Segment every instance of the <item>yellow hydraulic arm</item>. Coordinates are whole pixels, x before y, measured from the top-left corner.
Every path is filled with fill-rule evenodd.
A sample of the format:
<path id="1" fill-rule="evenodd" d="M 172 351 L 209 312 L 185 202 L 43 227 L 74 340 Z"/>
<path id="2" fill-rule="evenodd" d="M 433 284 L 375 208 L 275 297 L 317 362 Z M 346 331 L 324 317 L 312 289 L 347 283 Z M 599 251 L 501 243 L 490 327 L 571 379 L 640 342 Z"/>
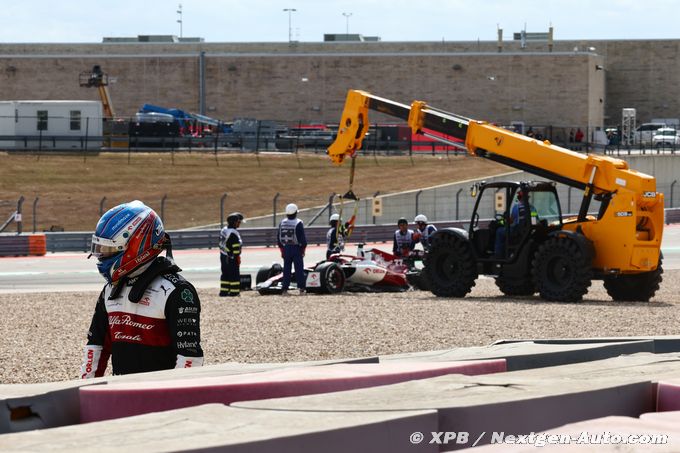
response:
<path id="1" fill-rule="evenodd" d="M 539 141 L 487 123 L 463 117 L 428 106 L 425 102 L 415 101 L 409 106 L 378 97 L 362 91 L 349 90 L 336 140 L 328 149 L 329 156 L 334 163 L 341 164 L 346 157 L 354 157 L 368 129 L 368 111 L 372 110 L 406 120 L 413 131 L 460 147 L 460 142 L 449 141 L 427 131 L 434 131 L 462 141 L 469 155 L 486 158 L 585 191 L 577 220 L 565 224 L 564 229 L 577 230 L 594 242 L 596 253 L 594 266 L 605 272 L 635 273 L 654 270 L 658 264 L 663 227 L 663 194 L 656 192 L 656 178 L 630 169 L 625 161 L 605 156 L 585 155 L 556 146 L 547 141 Z M 593 195 L 602 203 L 597 220 L 586 216 Z"/>
<path id="2" fill-rule="evenodd" d="M 104 118 L 114 118 L 114 111 L 110 96 L 108 91 L 108 87 L 106 85 L 97 86 L 102 103 Z"/>

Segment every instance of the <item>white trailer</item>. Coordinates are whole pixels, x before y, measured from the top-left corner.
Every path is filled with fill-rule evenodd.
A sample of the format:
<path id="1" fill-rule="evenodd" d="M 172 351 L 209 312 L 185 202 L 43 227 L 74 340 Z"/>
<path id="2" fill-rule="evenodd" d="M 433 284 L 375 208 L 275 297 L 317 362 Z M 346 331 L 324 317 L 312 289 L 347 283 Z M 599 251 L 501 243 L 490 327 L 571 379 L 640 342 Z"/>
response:
<path id="1" fill-rule="evenodd" d="M 102 147 L 103 122 L 102 105 L 100 101 L 58 100 L 17 100 L 15 101 L 0 101 L 0 148 L 7 149 L 26 149 L 30 150 L 45 149 L 98 149 Z"/>

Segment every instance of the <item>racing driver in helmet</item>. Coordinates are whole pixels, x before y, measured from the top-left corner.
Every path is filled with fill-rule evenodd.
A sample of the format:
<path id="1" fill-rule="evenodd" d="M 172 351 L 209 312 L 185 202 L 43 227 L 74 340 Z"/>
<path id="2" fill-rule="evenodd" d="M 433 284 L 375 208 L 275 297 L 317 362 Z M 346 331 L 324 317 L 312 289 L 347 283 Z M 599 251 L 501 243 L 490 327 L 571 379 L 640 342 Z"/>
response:
<path id="1" fill-rule="evenodd" d="M 170 240 L 158 215 L 140 201 L 136 200 L 113 207 L 100 218 L 92 238 L 91 256 L 98 258 L 97 268 L 107 282 L 99 296 L 88 334 L 88 341 L 85 347 L 81 375 L 82 379 L 103 376 L 111 355 L 113 374 L 126 374 L 176 368 L 194 367 L 203 365 L 203 354 L 200 344 L 200 302 L 195 288 L 178 273 L 182 270 L 173 262 Z M 165 249 L 167 257 L 158 256 Z"/>

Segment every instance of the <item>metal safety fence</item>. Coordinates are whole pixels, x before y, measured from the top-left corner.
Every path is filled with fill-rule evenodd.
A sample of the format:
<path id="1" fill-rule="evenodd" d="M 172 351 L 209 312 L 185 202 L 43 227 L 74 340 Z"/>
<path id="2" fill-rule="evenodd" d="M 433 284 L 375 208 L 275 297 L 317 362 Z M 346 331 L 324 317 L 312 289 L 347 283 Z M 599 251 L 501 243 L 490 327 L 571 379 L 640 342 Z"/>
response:
<path id="1" fill-rule="evenodd" d="M 45 107 L 35 106 L 33 114 L 21 114 L 18 107 L 14 115 L 0 114 L 0 149 L 11 151 L 69 151 L 91 152 L 110 151 L 114 152 L 151 150 L 158 151 L 189 150 L 216 152 L 226 150 L 295 152 L 301 150 L 322 154 L 333 141 L 339 125 L 313 120 L 261 120 L 253 118 L 236 118 L 229 122 L 179 111 L 186 116 L 174 117 L 170 113 L 152 112 L 140 112 L 133 116 L 110 118 L 89 115 L 76 104 L 60 106 L 57 112 L 49 111 L 49 103 Z M 631 139 L 625 142 L 618 138 L 619 131 L 585 126 L 532 125 L 518 122 L 503 127 L 539 140 L 548 140 L 552 143 L 574 151 L 621 155 L 636 153 L 675 154 L 678 147 L 675 142 L 656 145 L 650 140 Z M 371 123 L 363 143 L 361 153 L 378 155 L 449 154 L 461 153 L 460 149 L 420 135 L 414 135 L 406 123 Z M 162 109 L 176 113 L 178 109 Z"/>
<path id="2" fill-rule="evenodd" d="M 86 252 L 90 251 L 92 232 L 45 232 L 47 252 Z M 217 248 L 219 243 L 219 229 L 189 231 L 185 230 L 169 231 L 171 237 L 173 249 L 182 250 L 186 249 Z M 357 225 L 347 243 L 391 242 L 395 229 L 395 225 Z M 263 228 L 241 228 L 239 231 L 245 246 L 268 246 L 275 247 L 277 243 L 277 228 L 271 227 Z M 312 245 L 320 245 L 325 244 L 328 227 L 307 227 L 305 232 L 308 243 Z M 464 222 L 436 222 L 435 224 L 439 228 L 454 227 L 463 227 Z"/>
<path id="3" fill-rule="evenodd" d="M 92 232 L 45 232 L 43 250 L 53 253 L 62 252 L 81 252 L 86 253 L 90 250 L 91 244 Z M 169 231 L 172 241 L 172 247 L 177 250 L 194 249 L 211 249 L 218 248 L 220 228 L 201 230 L 183 230 Z M 381 225 L 357 225 L 351 236 L 347 239 L 347 243 L 362 243 L 391 242 L 396 228 L 394 224 L 383 224 Z M 272 247 L 276 246 L 278 229 L 274 227 L 263 227 L 259 228 L 243 228 L 239 230 L 245 245 Z M 29 235 L 16 235 L 2 234 L 0 238 L 0 256 L 13 256 L 22 254 L 14 252 L 19 240 L 27 239 Z M 328 227 L 312 227 L 305 228 L 308 244 L 319 245 L 325 244 Z M 665 209 L 665 220 L 666 224 L 680 223 L 680 208 Z M 463 221 L 432 222 L 439 229 L 453 227 L 468 229 L 469 223 Z M 490 219 L 482 219 L 479 224 L 484 225 L 488 223 Z"/>

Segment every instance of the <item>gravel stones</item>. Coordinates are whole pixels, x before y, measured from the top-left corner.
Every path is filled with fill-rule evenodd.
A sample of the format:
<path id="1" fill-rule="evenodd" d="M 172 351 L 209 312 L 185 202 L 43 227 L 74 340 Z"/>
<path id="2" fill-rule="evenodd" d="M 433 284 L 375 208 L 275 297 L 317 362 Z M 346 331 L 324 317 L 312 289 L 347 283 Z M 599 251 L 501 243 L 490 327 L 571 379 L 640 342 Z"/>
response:
<path id="1" fill-rule="evenodd" d="M 255 363 L 349 358 L 484 345 L 503 339 L 610 337 L 665 335 L 677 335 L 680 327 L 680 270 L 666 270 L 661 288 L 651 302 L 612 302 L 600 281 L 594 281 L 584 300 L 578 303 L 547 302 L 537 297 L 510 298 L 503 296 L 491 278 L 480 278 L 468 297 L 460 299 L 437 298 L 429 292 L 415 291 L 400 293 L 346 293 L 328 296 L 315 295 L 283 297 L 261 296 L 254 291 L 243 292 L 239 298 L 218 298 L 216 290 L 198 290 L 202 303 L 202 343 L 208 365 L 232 361 Z M 74 379 L 78 377 L 83 347 L 98 293 L 94 292 L 59 293 L 0 294 L 0 383 L 34 383 Z"/>

